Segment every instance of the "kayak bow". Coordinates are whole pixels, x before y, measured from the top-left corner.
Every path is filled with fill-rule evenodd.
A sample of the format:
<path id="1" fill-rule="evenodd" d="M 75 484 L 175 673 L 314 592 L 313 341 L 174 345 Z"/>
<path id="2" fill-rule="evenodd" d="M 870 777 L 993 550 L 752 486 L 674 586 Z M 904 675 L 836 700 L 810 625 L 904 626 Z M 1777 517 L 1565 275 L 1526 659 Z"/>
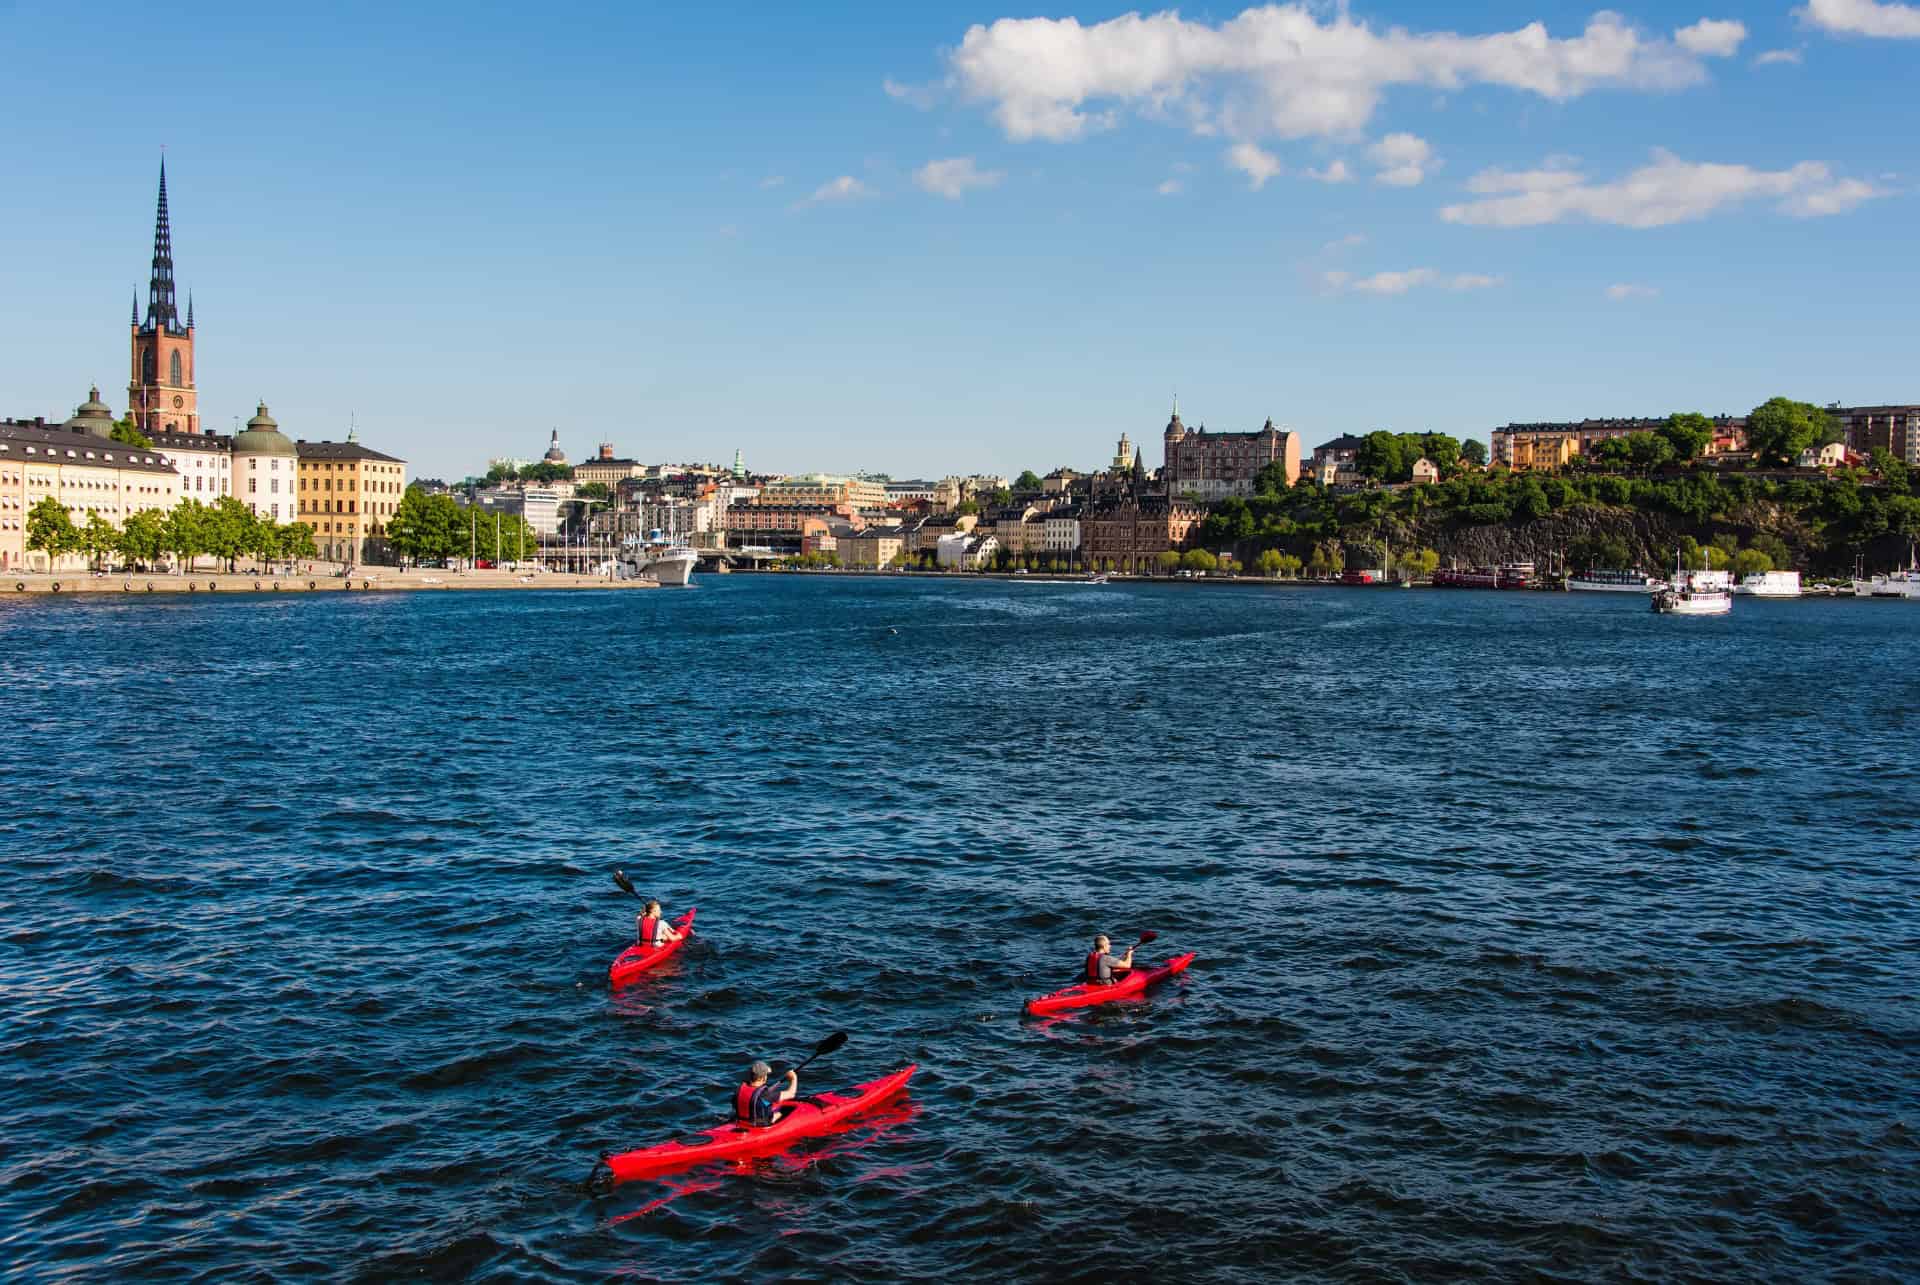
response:
<path id="1" fill-rule="evenodd" d="M 673 927 L 682 934 L 682 940 L 669 942 L 662 946 L 654 947 L 636 944 L 623 951 L 613 962 L 609 971 L 609 984 L 617 987 L 641 973 L 658 965 L 676 953 L 685 943 L 685 937 L 690 934 L 695 916 L 695 909 L 689 909 L 681 918 L 673 922 Z"/>
<path id="2" fill-rule="evenodd" d="M 803 1138 L 826 1131 L 837 1123 L 879 1105 L 903 1090 L 918 1067 L 910 1064 L 886 1076 L 845 1091 L 800 1097 L 784 1107 L 773 1125 L 757 1128 L 732 1122 L 703 1132 L 696 1141 L 675 1141 L 603 1157 L 601 1163 L 610 1182 L 617 1183 L 671 1172 L 709 1162 L 781 1151 Z"/>
<path id="3" fill-rule="evenodd" d="M 1195 953 L 1188 952 L 1170 958 L 1153 967 L 1137 967 L 1118 980 L 1106 985 L 1080 983 L 1026 1002 L 1024 1011 L 1031 1016 L 1042 1016 L 1070 1009 L 1101 1004 L 1138 995 L 1159 982 L 1186 969 L 1195 960 Z"/>

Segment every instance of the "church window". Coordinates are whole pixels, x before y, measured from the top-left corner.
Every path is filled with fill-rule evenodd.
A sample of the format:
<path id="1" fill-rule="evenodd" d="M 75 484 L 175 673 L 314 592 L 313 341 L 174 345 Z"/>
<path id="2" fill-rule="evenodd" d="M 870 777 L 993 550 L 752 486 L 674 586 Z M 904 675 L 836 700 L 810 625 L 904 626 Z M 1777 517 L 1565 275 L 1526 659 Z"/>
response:
<path id="1" fill-rule="evenodd" d="M 180 354 L 176 349 L 170 356 L 170 381 L 172 385 L 178 386 L 183 384 L 181 359 Z"/>

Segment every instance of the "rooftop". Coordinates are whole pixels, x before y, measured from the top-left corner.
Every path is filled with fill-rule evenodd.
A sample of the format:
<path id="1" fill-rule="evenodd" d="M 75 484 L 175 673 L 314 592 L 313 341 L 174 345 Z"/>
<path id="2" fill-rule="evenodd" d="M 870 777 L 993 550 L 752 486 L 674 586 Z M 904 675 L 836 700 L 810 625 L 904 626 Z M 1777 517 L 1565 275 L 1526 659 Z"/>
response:
<path id="1" fill-rule="evenodd" d="M 90 434 L 11 421 L 0 421 L 0 450 L 9 458 L 51 459 L 59 463 L 89 464 L 101 467 L 109 466 L 143 472 L 171 474 L 176 471 L 153 449 L 131 447 Z"/>
<path id="2" fill-rule="evenodd" d="M 373 450 L 357 442 L 332 442 L 328 441 L 310 442 L 303 439 L 295 443 L 298 456 L 303 459 L 344 460 L 369 460 L 385 462 L 404 463 L 402 459 Z"/>

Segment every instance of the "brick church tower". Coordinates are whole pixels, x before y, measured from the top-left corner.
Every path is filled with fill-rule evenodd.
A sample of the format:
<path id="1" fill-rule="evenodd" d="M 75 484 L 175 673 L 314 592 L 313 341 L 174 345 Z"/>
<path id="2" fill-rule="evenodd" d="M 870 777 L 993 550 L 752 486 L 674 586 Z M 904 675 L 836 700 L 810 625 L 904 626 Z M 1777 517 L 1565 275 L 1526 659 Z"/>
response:
<path id="1" fill-rule="evenodd" d="M 190 298 L 185 325 L 181 324 L 176 299 L 164 165 L 162 160 L 148 306 L 144 322 L 140 320 L 136 294 L 131 337 L 131 371 L 128 400 L 129 412 L 138 428 L 147 433 L 175 432 L 200 433 L 193 365 L 193 312 Z"/>

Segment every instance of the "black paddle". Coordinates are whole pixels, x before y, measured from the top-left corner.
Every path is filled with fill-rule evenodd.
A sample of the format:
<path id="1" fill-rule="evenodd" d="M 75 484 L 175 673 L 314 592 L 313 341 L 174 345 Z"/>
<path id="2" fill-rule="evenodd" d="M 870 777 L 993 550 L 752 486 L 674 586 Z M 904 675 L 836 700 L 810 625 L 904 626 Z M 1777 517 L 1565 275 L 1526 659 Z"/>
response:
<path id="1" fill-rule="evenodd" d="M 847 1043 L 849 1036 L 844 1030 L 830 1035 L 816 1045 L 814 1051 L 798 1064 L 790 1068 L 783 1067 L 777 1064 L 774 1069 L 774 1074 L 783 1077 L 790 1069 L 794 1074 L 819 1057 L 836 1051 Z"/>
<path id="2" fill-rule="evenodd" d="M 646 899 L 640 894 L 627 876 L 620 870 L 616 870 L 613 875 L 613 880 L 620 888 L 644 902 Z"/>

